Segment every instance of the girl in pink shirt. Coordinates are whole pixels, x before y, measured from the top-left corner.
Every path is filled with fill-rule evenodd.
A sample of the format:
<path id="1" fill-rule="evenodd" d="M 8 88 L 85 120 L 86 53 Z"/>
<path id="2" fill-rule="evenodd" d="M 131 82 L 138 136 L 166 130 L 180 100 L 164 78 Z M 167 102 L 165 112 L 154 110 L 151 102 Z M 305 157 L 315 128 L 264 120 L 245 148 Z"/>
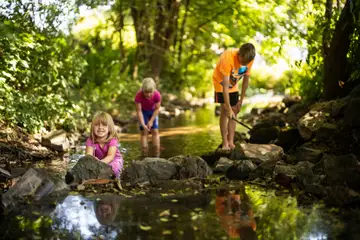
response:
<path id="1" fill-rule="evenodd" d="M 91 125 L 90 137 L 86 140 L 86 154 L 94 156 L 98 159 L 110 165 L 112 168 L 114 175 L 118 178 L 120 177 L 120 173 L 123 167 L 123 159 L 121 154 L 118 148 L 118 142 L 116 134 L 112 117 L 108 113 L 104 112 L 97 112 L 93 118 Z"/>
<path id="2" fill-rule="evenodd" d="M 161 97 L 160 93 L 156 89 L 156 84 L 152 78 L 145 78 L 143 81 L 142 87 L 140 91 L 138 91 L 135 97 L 136 110 L 138 119 L 140 124 L 141 138 L 141 145 L 143 152 L 147 156 L 148 146 L 148 133 L 151 132 L 152 136 L 152 143 L 156 151 L 155 155 L 158 156 L 160 152 L 160 140 L 158 128 L 159 128 L 158 121 L 158 115 L 161 103 Z"/>

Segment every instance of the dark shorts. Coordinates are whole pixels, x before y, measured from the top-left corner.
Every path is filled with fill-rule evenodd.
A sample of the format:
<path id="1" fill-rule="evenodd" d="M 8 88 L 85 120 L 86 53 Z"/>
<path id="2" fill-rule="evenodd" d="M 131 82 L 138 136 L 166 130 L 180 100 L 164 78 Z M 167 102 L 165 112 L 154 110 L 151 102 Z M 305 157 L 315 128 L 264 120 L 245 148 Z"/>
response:
<path id="1" fill-rule="evenodd" d="M 237 103 L 239 99 L 239 92 L 233 92 L 229 93 L 230 104 L 231 106 L 235 106 Z M 223 93 L 221 92 L 215 92 L 215 102 L 218 103 L 225 103 L 224 100 Z"/>
<path id="2" fill-rule="evenodd" d="M 143 118 L 144 116 L 144 122 L 146 126 L 148 122 L 152 116 L 154 112 L 154 110 L 142 110 Z M 156 116 L 154 120 L 153 125 L 151 129 L 157 129 L 159 128 L 158 121 L 158 116 Z M 140 124 L 140 130 L 144 130 L 142 126 Z"/>

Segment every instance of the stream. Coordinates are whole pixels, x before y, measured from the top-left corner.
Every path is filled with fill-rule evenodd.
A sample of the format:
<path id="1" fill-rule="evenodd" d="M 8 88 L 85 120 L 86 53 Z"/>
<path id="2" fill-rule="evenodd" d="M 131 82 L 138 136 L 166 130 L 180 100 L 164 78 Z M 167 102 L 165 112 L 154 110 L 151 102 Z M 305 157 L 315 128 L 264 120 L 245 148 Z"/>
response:
<path id="1" fill-rule="evenodd" d="M 227 218 L 219 217 L 216 211 L 217 189 L 209 188 L 205 194 L 197 194 L 177 199 L 169 198 L 140 196 L 131 198 L 119 195 L 100 196 L 95 194 L 91 196 L 82 196 L 73 191 L 66 198 L 42 201 L 28 205 L 20 205 L 13 211 L 0 219 L 1 239 L 190 239 L 228 239 L 235 236 L 230 233 Z M 245 228 L 235 237 L 243 239 L 353 239 L 348 231 L 354 220 L 349 219 L 345 221 L 338 209 L 330 208 L 325 208 L 321 202 L 308 205 L 301 205 L 296 198 L 285 192 L 279 192 L 246 183 L 245 188 L 246 198 L 254 215 L 256 226 L 251 229 Z M 218 126 L 218 118 L 214 113 L 214 106 L 210 106 L 186 112 L 175 118 L 160 120 L 161 142 L 161 157 L 166 158 L 181 154 L 190 155 L 201 155 L 215 150 L 221 139 Z M 139 143 L 138 125 L 134 124 L 129 127 L 128 133 L 121 134 L 121 146 L 125 162 L 142 158 Z M 38 164 L 50 168 L 65 166 L 64 161 L 57 160 L 50 164 L 40 163 Z M 239 124 L 236 131 L 246 131 Z"/>

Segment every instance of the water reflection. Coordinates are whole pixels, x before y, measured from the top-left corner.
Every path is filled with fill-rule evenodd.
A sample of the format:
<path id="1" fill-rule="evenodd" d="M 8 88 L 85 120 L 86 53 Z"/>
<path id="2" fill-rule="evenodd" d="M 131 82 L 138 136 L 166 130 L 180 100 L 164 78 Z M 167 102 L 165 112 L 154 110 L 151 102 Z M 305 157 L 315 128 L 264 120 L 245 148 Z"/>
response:
<path id="1" fill-rule="evenodd" d="M 245 240 L 249 240 L 258 239 L 256 233 L 256 223 L 250 201 L 248 196 L 245 190 L 245 186 L 239 183 L 238 187 L 230 187 L 226 185 L 220 186 L 217 190 L 216 194 L 215 207 L 216 213 L 220 220 L 220 223 L 223 228 L 231 238 L 239 238 Z"/>
<path id="2" fill-rule="evenodd" d="M 2 234 L 3 239 L 36 238 L 42 239 L 187 239 L 244 239 L 336 239 L 343 230 L 342 223 L 317 206 L 305 208 L 299 207 L 295 198 L 288 196 L 276 196 L 273 191 L 266 192 L 253 186 L 244 186 L 240 184 L 232 183 L 200 194 L 186 195 L 178 195 L 164 197 L 160 195 L 129 198 L 118 195 L 89 197 L 77 196 L 68 196 L 56 205 L 43 202 L 22 208 L 18 208 L 16 213 L 0 220 L 0 228 L 5 230 Z M 346 234 L 351 237 L 351 232 Z"/>

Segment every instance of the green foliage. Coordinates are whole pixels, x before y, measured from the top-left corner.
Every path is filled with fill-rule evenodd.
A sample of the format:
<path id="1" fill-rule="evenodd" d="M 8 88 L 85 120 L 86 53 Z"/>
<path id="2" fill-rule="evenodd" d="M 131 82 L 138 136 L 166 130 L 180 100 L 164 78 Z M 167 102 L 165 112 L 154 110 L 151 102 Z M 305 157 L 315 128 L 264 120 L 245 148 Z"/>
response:
<path id="1" fill-rule="evenodd" d="M 153 76 L 153 71 L 158 59 L 152 54 L 160 49 L 164 61 L 159 65 L 161 69 L 158 88 L 164 93 L 174 93 L 180 96 L 186 91 L 197 97 L 208 96 L 212 89 L 212 72 L 220 54 L 225 48 L 236 47 L 247 41 L 254 43 L 258 54 L 268 67 L 254 65 L 249 93 L 256 93 L 255 88 L 266 89 L 272 88 L 279 92 L 298 94 L 309 100 L 318 99 L 322 91 L 323 83 L 323 37 L 328 43 L 332 36 L 336 23 L 341 11 L 342 4 L 333 8 L 333 15 L 330 21 L 324 18 L 325 1 L 302 0 L 250 1 L 215 1 L 210 4 L 206 0 L 192 1 L 176 1 L 178 13 L 174 15 L 160 10 L 168 7 L 166 0 L 158 1 L 159 6 L 152 0 L 141 1 L 117 0 L 107 11 L 95 10 L 88 15 L 79 17 L 75 15 L 83 4 L 93 9 L 111 2 L 103 0 L 90 1 L 86 0 L 75 0 L 72 5 L 67 0 L 61 0 L 45 4 L 41 1 L 7 0 L 0 7 L 0 120 L 19 125 L 31 131 L 37 131 L 43 127 L 52 128 L 62 125 L 69 129 L 74 128 L 79 120 L 88 119 L 95 110 L 111 110 L 124 115 L 133 109 L 133 98 L 144 77 Z M 356 21 L 356 30 L 351 39 L 351 45 L 349 53 L 349 71 L 351 75 L 351 81 L 358 81 L 360 74 L 358 67 L 360 63 L 359 32 L 359 23 Z M 305 52 L 305 57 L 294 59 L 287 54 L 292 48 Z M 352 11 L 355 21 L 359 11 L 357 4 L 352 4 Z M 159 29 L 159 25 L 166 28 L 172 23 L 171 15 L 175 19 L 173 28 Z M 69 33 L 64 34 L 65 28 L 58 26 L 69 24 Z M 141 31 L 135 25 L 136 20 L 141 23 Z M 161 41 L 155 42 L 155 36 L 160 37 Z M 148 33 L 141 39 L 141 33 Z M 69 15 L 70 19 L 64 22 Z"/>
<path id="2" fill-rule="evenodd" d="M 35 131 L 39 130 L 43 127 L 53 127 L 68 117 L 71 116 L 74 104 L 69 100 L 70 88 L 77 84 L 82 73 L 83 61 L 76 57 L 76 50 L 68 43 L 64 37 L 58 36 L 50 36 L 30 24 L 24 29 L 18 24 L 19 18 L 5 18 L 3 15 L 3 25 L 8 29 L 17 29 L 17 31 L 9 32 L 5 36 L 0 38 L 0 49 L 3 51 L 0 59 L 0 89 L 1 93 L 0 104 L 0 117 L 6 119 L 8 122 L 22 126 L 27 129 Z"/>

